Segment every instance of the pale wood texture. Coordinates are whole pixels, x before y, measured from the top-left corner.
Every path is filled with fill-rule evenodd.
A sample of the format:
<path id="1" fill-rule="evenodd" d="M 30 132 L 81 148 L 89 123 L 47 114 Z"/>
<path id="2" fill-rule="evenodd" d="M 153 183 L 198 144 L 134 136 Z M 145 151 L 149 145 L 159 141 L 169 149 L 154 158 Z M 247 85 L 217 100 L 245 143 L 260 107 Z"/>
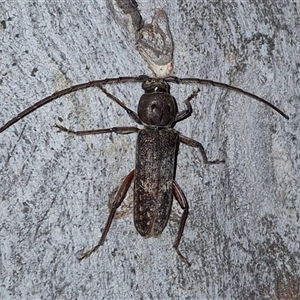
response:
<path id="1" fill-rule="evenodd" d="M 174 44 L 174 75 L 206 78 L 235 85 L 263 97 L 285 111 L 291 117 L 288 121 L 255 100 L 217 88 L 200 86 L 200 95 L 193 101 L 194 115 L 177 126 L 179 132 L 202 142 L 210 159 L 226 159 L 225 165 L 203 166 L 199 152 L 182 145 L 178 157 L 177 180 L 189 201 L 190 212 L 180 248 L 192 264 L 190 268 L 180 261 L 171 247 L 178 229 L 179 211 L 178 206 L 161 238 L 144 239 L 135 232 L 131 214 L 127 213 L 114 221 L 104 246 L 89 258 L 78 264 L 75 253 L 96 243 L 108 215 L 107 203 L 120 180 L 134 168 L 135 136 L 108 135 L 77 137 L 58 132 L 51 126 L 57 123 L 75 130 L 135 125 L 125 113 L 95 88 L 76 93 L 55 101 L 27 117 L 0 135 L 0 279 L 0 299 L 299 299 L 300 259 L 299 215 L 300 211 L 299 105 L 300 89 L 300 26 L 299 22 L 300 6 L 298 1 L 234 1 L 178 1 L 138 1 L 142 18 L 149 24 L 156 8 L 163 8 L 167 13 Z M 0 2 L 0 119 L 1 125 L 34 102 L 58 90 L 79 83 L 95 79 L 152 73 L 135 47 L 135 37 L 121 12 L 111 10 L 105 1 L 32 1 L 10 0 Z M 139 84 L 124 84 L 109 89 L 134 110 L 142 91 Z M 184 100 L 197 86 L 174 86 L 172 91 L 182 109 Z M 132 189 L 126 201 L 130 205 L 132 198 Z"/>

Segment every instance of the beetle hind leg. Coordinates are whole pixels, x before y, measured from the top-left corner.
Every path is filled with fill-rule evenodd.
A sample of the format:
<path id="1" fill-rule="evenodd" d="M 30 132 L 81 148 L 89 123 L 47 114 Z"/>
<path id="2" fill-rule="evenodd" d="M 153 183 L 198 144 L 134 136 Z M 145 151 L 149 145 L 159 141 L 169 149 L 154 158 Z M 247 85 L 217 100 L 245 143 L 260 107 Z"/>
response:
<path id="1" fill-rule="evenodd" d="M 174 197 L 177 201 L 183 210 L 177 236 L 173 245 L 173 247 L 181 260 L 189 266 L 190 268 L 191 264 L 186 257 L 182 255 L 182 254 L 178 248 L 181 238 L 183 234 L 184 227 L 187 219 L 188 213 L 188 203 L 184 194 L 177 182 L 173 179 L 172 189 L 172 193 Z"/>
<path id="2" fill-rule="evenodd" d="M 102 246 L 105 240 L 107 234 L 111 225 L 113 219 L 117 209 L 122 203 L 126 195 L 129 188 L 134 177 L 134 170 L 132 170 L 126 177 L 116 193 L 109 215 L 100 239 L 97 245 L 85 252 L 81 251 L 80 250 L 77 254 L 77 259 L 80 261 L 85 258 L 89 256 L 94 252 L 101 246 Z"/>

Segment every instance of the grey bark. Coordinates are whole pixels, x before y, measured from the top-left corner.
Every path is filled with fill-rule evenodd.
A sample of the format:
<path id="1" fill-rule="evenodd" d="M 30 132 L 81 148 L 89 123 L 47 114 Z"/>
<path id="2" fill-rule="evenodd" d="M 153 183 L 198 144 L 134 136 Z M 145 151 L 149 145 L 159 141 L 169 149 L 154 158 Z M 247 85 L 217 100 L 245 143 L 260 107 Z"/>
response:
<path id="1" fill-rule="evenodd" d="M 78 263 L 75 255 L 78 250 L 91 247 L 97 242 L 108 215 L 108 201 L 121 179 L 134 168 L 135 136 L 108 135 L 77 137 L 58 132 L 51 126 L 57 123 L 75 130 L 135 125 L 125 113 L 96 89 L 86 90 L 61 98 L 33 113 L 0 135 L 0 279 L 0 299 L 300 299 L 300 235 L 299 231 L 300 195 L 299 123 L 300 71 L 300 5 L 298 1 L 249 1 L 237 2 L 183 1 L 136 1 L 145 25 L 151 22 L 155 9 L 160 8 L 167 12 L 174 45 L 172 74 L 182 77 L 201 77 L 232 84 L 259 95 L 284 110 L 290 117 L 289 122 L 264 105 L 241 95 L 217 88 L 200 86 L 201 94 L 193 101 L 194 115 L 175 126 L 181 133 L 203 143 L 210 160 L 226 159 L 223 165 L 203 166 L 199 151 L 180 146 L 176 178 L 189 201 L 190 212 L 180 247 L 181 252 L 187 256 L 192 265 L 189 269 L 176 255 L 172 246 L 177 231 L 180 209 L 174 203 L 174 212 L 166 229 L 160 238 L 144 239 L 135 232 L 131 213 L 132 189 L 127 198 L 123 215 L 114 220 L 105 244 L 89 258 Z M 135 47 L 137 22 L 132 28 L 122 21 L 122 11 L 112 11 L 105 1 L 34 1 L 0 1 L 0 106 L 0 125 L 40 99 L 56 91 L 78 83 L 101 78 L 153 73 Z M 142 93 L 140 84 L 124 84 L 108 89 L 134 110 Z M 184 100 L 197 86 L 174 86 L 172 92 L 182 109 Z"/>

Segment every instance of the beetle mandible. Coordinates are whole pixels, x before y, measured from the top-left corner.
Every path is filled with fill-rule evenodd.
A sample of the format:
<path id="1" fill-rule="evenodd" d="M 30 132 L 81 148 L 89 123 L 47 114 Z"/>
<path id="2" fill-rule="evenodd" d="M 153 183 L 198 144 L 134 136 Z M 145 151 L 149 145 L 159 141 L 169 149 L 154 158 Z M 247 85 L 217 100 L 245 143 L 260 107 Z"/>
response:
<path id="1" fill-rule="evenodd" d="M 189 146 L 199 148 L 204 164 L 218 164 L 225 161 L 221 160 L 208 161 L 203 145 L 188 137 L 182 135 L 173 128 L 175 124 L 189 117 L 192 113 L 191 100 L 197 96 L 199 89 L 193 92 L 184 102 L 187 109 L 180 112 L 177 111 L 177 105 L 175 99 L 170 93 L 169 83 L 188 83 L 207 84 L 232 90 L 246 95 L 267 105 L 287 119 L 290 118 L 274 105 L 263 99 L 242 89 L 219 82 L 196 78 L 180 78 L 173 76 L 162 78 L 152 78 L 145 75 L 134 77 L 126 77 L 110 78 L 92 81 L 74 86 L 57 92 L 39 101 L 22 112 L 0 128 L 0 133 L 30 113 L 53 100 L 70 93 L 91 87 L 97 87 L 113 101 L 122 107 L 137 124 L 144 125 L 142 129 L 135 127 L 116 127 L 84 131 L 74 131 L 57 124 L 53 125 L 60 130 L 72 134 L 79 135 L 100 134 L 109 133 L 126 134 L 137 133 L 135 169 L 128 174 L 117 191 L 114 198 L 107 221 L 98 243 L 91 249 L 80 254 L 79 261 L 87 257 L 99 248 L 104 242 L 117 209 L 121 205 L 133 180 L 134 182 L 134 224 L 140 235 L 147 237 L 160 235 L 166 226 L 170 215 L 173 196 L 183 210 L 177 235 L 173 246 L 180 258 L 189 265 L 188 261 L 181 253 L 178 248 L 183 232 L 188 213 L 188 203 L 181 188 L 175 180 L 176 156 L 179 143 L 183 143 Z M 123 82 L 141 82 L 144 93 L 139 100 L 137 113 L 128 108 L 124 103 L 106 90 L 103 86 L 107 84 L 120 83 Z"/>

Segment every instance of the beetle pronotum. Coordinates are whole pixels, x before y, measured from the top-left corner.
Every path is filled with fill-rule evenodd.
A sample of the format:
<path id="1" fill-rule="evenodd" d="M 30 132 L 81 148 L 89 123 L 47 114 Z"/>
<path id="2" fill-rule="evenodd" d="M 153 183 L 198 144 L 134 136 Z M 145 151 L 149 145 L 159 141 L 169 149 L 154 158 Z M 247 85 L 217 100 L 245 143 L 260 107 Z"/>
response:
<path id="1" fill-rule="evenodd" d="M 55 125 L 59 130 L 76 135 L 101 134 L 108 133 L 126 134 L 137 133 L 136 156 L 136 162 L 135 169 L 128 174 L 119 188 L 114 198 L 106 224 L 97 245 L 80 255 L 79 261 L 88 256 L 96 250 L 103 244 L 117 209 L 122 203 L 131 184 L 134 180 L 134 223 L 137 230 L 143 237 L 157 236 L 162 233 L 168 221 L 173 197 L 175 198 L 183 210 L 178 232 L 173 246 L 181 259 L 189 264 L 187 260 L 178 249 L 188 214 L 188 203 L 181 189 L 175 179 L 176 156 L 179 142 L 199 149 L 204 163 L 211 164 L 224 162 L 219 160 L 209 161 L 202 145 L 196 141 L 180 134 L 173 128 L 175 124 L 190 116 L 192 112 L 191 100 L 197 96 L 199 90 L 192 93 L 184 102 L 187 109 L 180 112 L 177 111 L 177 105 L 175 99 L 171 96 L 169 83 L 186 83 L 207 84 L 236 91 L 261 102 L 267 105 L 287 119 L 290 119 L 286 114 L 269 102 L 255 95 L 236 87 L 222 83 L 204 79 L 192 78 L 180 78 L 172 76 L 165 78 L 153 78 L 142 75 L 135 77 L 121 77 L 92 81 L 74 86 L 57 92 L 39 101 L 23 111 L 0 128 L 0 133 L 30 113 L 57 98 L 73 92 L 91 87 L 97 87 L 113 101 L 123 108 L 134 121 L 144 127 L 140 129 L 136 127 L 116 127 L 83 131 L 74 131 L 59 125 Z M 128 108 L 125 104 L 107 91 L 103 86 L 109 84 L 117 84 L 123 82 L 141 82 L 144 92 L 139 101 L 137 113 Z"/>

